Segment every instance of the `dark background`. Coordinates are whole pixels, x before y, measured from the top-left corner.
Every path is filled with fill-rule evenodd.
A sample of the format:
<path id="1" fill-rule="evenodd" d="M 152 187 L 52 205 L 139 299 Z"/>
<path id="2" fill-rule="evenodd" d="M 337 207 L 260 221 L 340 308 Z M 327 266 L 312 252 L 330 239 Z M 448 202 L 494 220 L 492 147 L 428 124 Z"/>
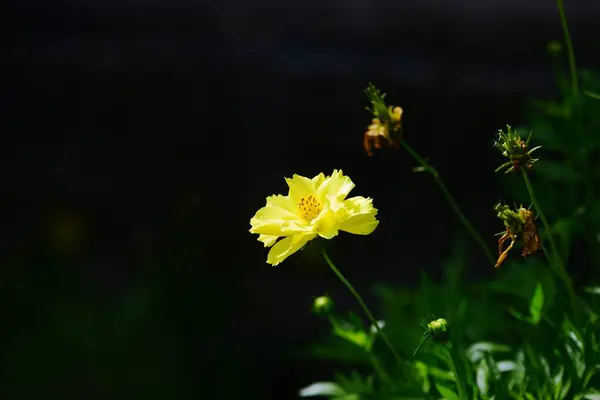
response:
<path id="1" fill-rule="evenodd" d="M 157 0 L 153 2 L 114 2 L 70 1 L 13 3 L 7 8 L 3 52 L 3 162 L 6 210 L 2 276 L 3 348 L 2 398 L 153 398 L 295 398 L 298 387 L 328 376 L 329 366 L 290 358 L 290 352 L 323 336 L 327 329 L 309 313 L 312 298 L 327 291 L 343 307 L 354 307 L 354 302 L 316 254 L 302 251 L 275 269 L 265 263 L 267 250 L 248 233 L 250 216 L 264 204 L 265 196 L 287 190 L 283 178 L 296 173 L 309 176 L 342 168 L 357 184 L 354 194 L 374 197 L 381 223 L 373 235 L 362 237 L 341 236 L 331 243 L 331 256 L 371 303 L 377 302 L 367 291 L 373 282 L 414 285 L 422 270 L 435 277 L 461 227 L 428 176 L 410 171 L 415 164 L 406 154 L 383 151 L 369 158 L 362 148 L 362 135 L 370 120 L 363 91 L 369 80 L 388 93 L 388 100 L 404 108 L 405 139 L 435 165 L 469 217 L 487 237 L 499 230 L 490 207 L 498 198 L 492 135 L 500 128 L 525 122 L 524 100 L 553 95 L 557 63 L 546 52 L 547 41 L 561 38 L 559 16 L 552 1 L 368 1 L 178 3 Z M 566 5 L 580 67 L 599 66 L 600 8 L 596 1 L 570 0 Z M 475 279 L 490 275 L 476 246 L 469 272 Z"/>

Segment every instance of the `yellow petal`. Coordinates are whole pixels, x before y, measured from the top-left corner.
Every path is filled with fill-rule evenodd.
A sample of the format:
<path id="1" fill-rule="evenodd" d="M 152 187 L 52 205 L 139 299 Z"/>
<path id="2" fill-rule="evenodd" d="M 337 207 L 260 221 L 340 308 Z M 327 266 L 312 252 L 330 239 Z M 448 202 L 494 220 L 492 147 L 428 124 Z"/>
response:
<path id="1" fill-rule="evenodd" d="M 250 221 L 251 227 L 250 232 L 259 234 L 281 236 L 286 236 L 310 230 L 308 224 L 298 215 L 294 211 L 291 199 L 288 196 L 271 196 L 267 198 L 267 205 L 259 210 Z"/>
<path id="2" fill-rule="evenodd" d="M 291 178 L 286 178 L 286 182 L 289 187 L 289 196 L 295 205 L 297 205 L 301 199 L 306 198 L 311 195 L 315 195 L 314 185 L 312 180 L 308 178 L 296 174 Z"/>
<path id="3" fill-rule="evenodd" d="M 322 173 L 318 174 L 320 175 L 315 176 L 312 180 L 313 188 L 316 190 L 321 186 L 325 179 L 325 175 Z"/>
<path id="4" fill-rule="evenodd" d="M 304 220 L 265 219 L 253 218 L 250 220 L 251 226 L 250 233 L 259 234 L 279 236 L 288 236 L 307 232 L 313 230 Z"/>
<path id="5" fill-rule="evenodd" d="M 380 222 L 376 219 L 377 209 L 373 207 L 372 199 L 359 196 L 346 200 L 344 203 L 349 214 L 348 218 L 341 225 L 340 230 L 359 235 L 367 235 L 373 232 Z"/>
<path id="6" fill-rule="evenodd" d="M 343 175 L 343 172 L 340 170 L 334 170 L 331 176 L 327 178 L 319 188 L 319 192 L 318 193 L 320 198 L 323 199 L 329 196 L 334 196 L 340 200 L 344 200 L 349 193 L 354 187 L 355 185 L 349 177 Z"/>
<path id="7" fill-rule="evenodd" d="M 289 212 L 293 214 L 297 214 L 297 209 L 296 205 L 293 201 L 289 196 L 277 195 L 273 195 L 266 198 L 266 204 L 270 206 L 278 207 Z"/>
<path id="8" fill-rule="evenodd" d="M 338 235 L 341 223 L 348 218 L 348 211 L 343 202 L 337 199 L 333 196 L 329 196 L 326 202 L 326 206 L 319 216 L 313 220 L 311 224 L 315 227 L 315 231 L 323 238 L 330 239 Z"/>
<path id="9" fill-rule="evenodd" d="M 275 266 L 300 249 L 309 241 L 316 237 L 316 234 L 300 234 L 287 237 L 281 240 L 274 245 L 269 252 L 267 258 L 267 263 Z"/>
<path id="10" fill-rule="evenodd" d="M 279 237 L 279 236 L 274 235 L 270 235 L 260 234 L 258 240 L 263 243 L 265 247 L 270 247 L 276 242 Z"/>

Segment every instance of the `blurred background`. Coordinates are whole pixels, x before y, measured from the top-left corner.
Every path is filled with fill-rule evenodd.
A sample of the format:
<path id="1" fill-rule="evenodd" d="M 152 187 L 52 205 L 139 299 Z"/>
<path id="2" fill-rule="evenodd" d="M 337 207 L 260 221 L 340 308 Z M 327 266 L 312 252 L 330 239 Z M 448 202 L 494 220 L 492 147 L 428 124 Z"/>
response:
<path id="1" fill-rule="evenodd" d="M 322 336 L 328 327 L 309 313 L 312 299 L 327 291 L 342 307 L 355 308 L 354 301 L 316 253 L 302 251 L 275 269 L 265 263 L 267 251 L 248 231 L 250 218 L 270 194 L 286 192 L 284 177 L 342 170 L 356 182 L 355 194 L 373 197 L 382 222 L 369 237 L 341 236 L 331 243 L 331 256 L 377 311 L 377 302 L 368 290 L 374 282 L 415 286 L 422 270 L 435 278 L 462 228 L 428 175 L 412 172 L 415 165 L 405 152 L 382 151 L 369 158 L 362 147 L 362 136 L 371 119 L 363 91 L 370 81 L 387 93 L 390 103 L 404 107 L 404 138 L 432 162 L 476 227 L 494 243 L 498 225 L 490 207 L 501 198 L 493 171 L 499 161 L 492 146 L 496 130 L 523 122 L 523 104 L 529 98 L 553 96 L 557 63 L 546 51 L 548 41 L 561 39 L 560 21 L 553 0 L 482 0 L 376 0 L 277 2 L 271 0 L 210 2 L 61 0 L 53 2 L 11 2 L 4 13 L 2 126 L 5 216 L 1 285 L 2 335 L 1 399 L 33 399 L 42 396 L 69 399 L 296 399 L 298 388 L 330 373 L 331 366 L 301 359 L 299 349 Z M 569 0 L 565 3 L 580 68 L 600 65 L 600 2 Z M 469 275 L 476 279 L 493 275 L 474 243 Z"/>

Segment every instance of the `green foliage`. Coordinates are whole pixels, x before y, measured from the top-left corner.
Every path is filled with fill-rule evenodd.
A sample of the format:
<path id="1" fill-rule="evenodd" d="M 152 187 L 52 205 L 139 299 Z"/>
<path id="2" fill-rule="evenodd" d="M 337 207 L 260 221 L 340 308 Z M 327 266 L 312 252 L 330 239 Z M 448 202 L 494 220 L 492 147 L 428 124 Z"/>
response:
<path id="1" fill-rule="evenodd" d="M 352 321 L 345 321 L 331 313 L 332 340 L 323 345 L 314 347 L 312 354 L 324 358 L 345 362 L 354 368 L 373 370 L 373 374 L 362 374 L 353 369 L 350 377 L 338 375 L 335 382 L 314 384 L 300 391 L 301 397 L 322 396 L 338 399 L 430 399 L 471 400 L 600 399 L 600 317 L 600 288 L 596 285 L 572 292 L 570 275 L 555 265 L 562 263 L 600 265 L 600 142 L 600 77 L 589 71 L 580 71 L 579 76 L 570 79 L 563 73 L 558 78 L 561 95 L 559 100 L 537 100 L 530 103 L 535 109 L 528 125 L 518 128 L 518 132 L 533 132 L 525 141 L 521 140 L 516 129 L 500 134 L 498 146 L 509 160 L 501 167 L 508 169 L 506 193 L 521 204 L 533 202 L 538 214 L 544 209 L 544 228 L 540 236 L 545 257 L 509 258 L 495 278 L 490 281 L 466 285 L 464 271 L 469 262 L 464 239 L 457 238 L 455 253 L 447 263 L 445 280 L 435 283 L 424 274 L 419 289 L 400 288 L 378 285 L 374 288 L 381 300 L 385 324 L 384 333 L 403 357 L 403 364 L 398 366 L 379 343 L 377 330 L 366 330 L 354 315 Z M 366 94 L 373 105 L 382 104 L 384 95 L 370 84 Z M 539 162 L 529 157 L 529 140 L 535 143 Z M 556 239 L 558 246 L 552 240 L 552 254 L 543 247 L 545 239 Z M 520 167 L 531 169 L 532 187 L 527 173 L 518 174 Z M 444 340 L 435 340 L 440 331 L 444 333 Z M 384 106 L 371 110 L 385 112 Z"/>
<path id="2" fill-rule="evenodd" d="M 600 92 L 600 77 L 591 71 L 580 71 L 581 84 L 583 95 L 577 96 L 573 95 L 570 88 L 565 85 L 560 86 L 561 100 L 534 100 L 529 106 L 530 119 L 528 125 L 518 128 L 524 131 L 532 131 L 535 143 L 541 145 L 540 161 L 536 164 L 532 174 L 533 185 L 542 207 L 549 218 L 554 221 L 551 231 L 556 232 L 565 259 L 578 262 L 589 260 L 597 265 L 600 260 L 600 194 L 597 189 L 600 185 L 600 103 L 595 95 Z M 518 201 L 528 201 L 526 189 L 513 180 L 506 182 L 505 192 Z M 577 254 L 571 254 L 572 243 L 578 243 Z M 559 81 L 566 81 L 563 73 Z"/>

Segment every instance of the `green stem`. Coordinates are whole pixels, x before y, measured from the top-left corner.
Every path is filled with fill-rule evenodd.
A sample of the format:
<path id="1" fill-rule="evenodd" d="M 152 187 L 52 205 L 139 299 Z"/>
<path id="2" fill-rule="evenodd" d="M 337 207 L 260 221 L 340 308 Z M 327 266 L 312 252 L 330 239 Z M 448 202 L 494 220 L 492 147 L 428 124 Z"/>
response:
<path id="1" fill-rule="evenodd" d="M 361 306 L 369 319 L 371 323 L 375 328 L 383 340 L 390 349 L 399 365 L 402 361 L 399 355 L 385 333 L 381 330 L 378 324 L 370 310 L 365 303 L 360 295 L 353 286 L 344 276 L 337 268 L 328 255 L 324 247 L 321 250 L 325 260 L 331 269 L 336 275 L 345 285 L 353 295 Z"/>
<path id="2" fill-rule="evenodd" d="M 481 236 L 464 215 L 446 187 L 439 177 L 439 175 L 435 169 L 429 164 L 409 145 L 405 141 L 401 141 L 402 145 L 409 154 L 420 164 L 422 168 L 433 176 L 436 183 L 450 205 L 452 209 L 465 227 L 480 246 L 488 259 L 493 266 L 497 262 L 489 248 Z"/>
<path id="3" fill-rule="evenodd" d="M 575 58 L 572 41 L 569 30 L 564 8 L 563 0 L 556 0 L 557 7 L 559 12 L 565 41 L 567 49 L 569 64 L 572 86 L 572 90 L 575 97 L 579 97 L 579 91 L 578 76 L 576 67 Z"/>
<path id="4" fill-rule="evenodd" d="M 468 400 L 468 398 L 464 380 L 459 375 L 454 358 L 455 358 L 455 352 L 452 346 L 452 344 L 448 344 L 447 348 L 446 346 L 448 360 L 453 373 L 455 377 L 458 393 L 459 399 Z"/>
<path id="5" fill-rule="evenodd" d="M 558 249 L 558 247 L 553 237 L 551 228 L 538 202 L 532 185 L 529 179 L 527 171 L 523 168 L 521 168 L 522 175 L 533 205 L 541 220 L 549 240 L 552 252 L 552 258 L 550 259 L 550 263 L 559 277 L 562 279 L 567 289 L 569 297 L 574 308 L 576 304 L 576 298 L 573 289 L 571 279 L 566 270 Z"/>
<path id="6" fill-rule="evenodd" d="M 380 377 L 383 383 L 393 388 L 395 387 L 395 385 L 393 381 L 382 366 L 381 365 L 378 358 L 373 354 L 371 354 L 370 359 L 372 365 L 374 369 Z"/>

